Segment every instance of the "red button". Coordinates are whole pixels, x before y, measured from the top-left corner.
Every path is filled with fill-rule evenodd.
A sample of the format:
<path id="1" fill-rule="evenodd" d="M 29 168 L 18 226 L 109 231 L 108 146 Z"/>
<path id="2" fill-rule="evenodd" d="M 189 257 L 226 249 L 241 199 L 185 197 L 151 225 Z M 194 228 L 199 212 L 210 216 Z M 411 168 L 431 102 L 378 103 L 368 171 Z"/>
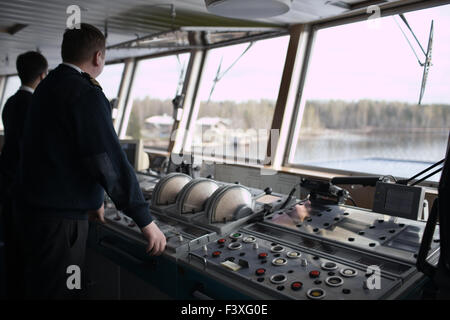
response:
<path id="1" fill-rule="evenodd" d="M 259 259 L 264 259 L 269 255 L 266 253 L 260 253 L 258 256 Z"/>
<path id="2" fill-rule="evenodd" d="M 224 244 L 226 241 L 226 239 L 220 239 L 216 242 L 219 244 Z"/>
<path id="3" fill-rule="evenodd" d="M 265 274 L 266 270 L 264 268 L 260 268 L 258 269 L 257 269 L 255 273 L 257 274 L 255 275 L 261 276 Z"/>
<path id="4" fill-rule="evenodd" d="M 291 285 L 292 290 L 296 291 L 301 289 L 303 285 L 301 282 L 293 282 Z"/>
<path id="5" fill-rule="evenodd" d="M 221 255 L 221 251 L 214 251 L 212 254 L 213 257 L 219 257 Z"/>
<path id="6" fill-rule="evenodd" d="M 309 274 L 311 278 L 315 278 L 319 277 L 320 273 L 320 271 L 316 270 L 314 270 L 309 273 Z"/>

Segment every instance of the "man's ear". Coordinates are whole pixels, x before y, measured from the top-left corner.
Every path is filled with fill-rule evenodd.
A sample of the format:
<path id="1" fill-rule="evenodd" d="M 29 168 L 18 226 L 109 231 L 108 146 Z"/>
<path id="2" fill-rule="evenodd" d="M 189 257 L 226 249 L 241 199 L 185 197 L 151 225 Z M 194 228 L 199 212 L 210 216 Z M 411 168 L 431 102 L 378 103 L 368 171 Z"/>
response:
<path id="1" fill-rule="evenodd" d="M 101 65 L 103 56 L 103 52 L 100 50 L 96 52 L 94 56 L 94 60 L 93 62 L 96 67 Z"/>
<path id="2" fill-rule="evenodd" d="M 41 82 L 46 76 L 47 74 L 47 72 L 44 72 L 42 73 L 41 73 L 39 77 L 40 79 Z"/>

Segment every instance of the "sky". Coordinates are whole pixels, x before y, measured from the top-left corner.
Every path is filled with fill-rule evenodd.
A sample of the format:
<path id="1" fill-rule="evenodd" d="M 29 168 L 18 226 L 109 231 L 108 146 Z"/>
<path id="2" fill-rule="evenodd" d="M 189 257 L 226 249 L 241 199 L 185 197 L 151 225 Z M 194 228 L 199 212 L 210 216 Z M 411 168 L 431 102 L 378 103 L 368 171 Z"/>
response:
<path id="1" fill-rule="evenodd" d="M 393 100 L 417 103 L 420 90 L 423 69 L 419 65 L 412 51 L 392 16 L 379 19 L 374 25 L 365 21 L 319 30 L 315 41 L 303 95 L 308 99 L 338 99 L 349 100 L 370 99 Z M 276 100 L 278 93 L 288 42 L 288 37 L 257 41 L 217 84 L 211 97 L 213 101 L 233 100 L 237 102 L 264 99 Z M 450 103 L 450 5 L 437 7 L 404 14 L 422 45 L 426 50 L 431 21 L 434 20 L 433 65 L 430 70 L 423 103 Z M 173 99 L 176 93 L 179 76 L 183 64 L 187 66 L 188 54 L 180 55 L 181 64 L 172 56 L 143 61 L 139 63 L 131 97 L 144 97 L 148 95 L 154 98 L 165 99 Z M 201 101 L 207 101 L 220 63 L 222 71 L 226 70 L 241 54 L 249 44 L 241 44 L 229 47 L 210 50 L 200 88 Z M 113 98 L 118 90 L 123 65 L 118 66 L 106 66 L 103 73 L 98 78 L 108 98 Z M 14 93 L 19 81 L 9 81 L 6 90 Z M 414 43 L 418 55 L 423 61 L 423 54 Z"/>
<path id="2" fill-rule="evenodd" d="M 177 57 L 172 55 L 148 60 L 143 60 L 138 63 L 137 69 L 133 85 L 132 93 L 132 98 L 143 98 L 147 96 L 163 100 L 168 99 L 172 100 L 177 93 L 178 85 L 180 78 L 180 73 L 187 68 L 189 54 L 182 54 Z"/>
<path id="3" fill-rule="evenodd" d="M 106 97 L 110 100 L 114 98 L 117 98 L 120 85 L 121 78 L 123 73 L 124 65 L 123 63 L 118 63 L 116 64 L 106 65 L 104 68 L 102 73 L 97 77 L 97 81 L 101 84 L 103 91 Z"/>
<path id="4" fill-rule="evenodd" d="M 304 93 L 306 98 L 323 100 L 340 99 L 349 101 L 363 99 L 374 99 L 418 103 L 423 71 L 393 17 L 389 16 L 370 23 L 365 21 L 318 30 L 309 67 Z M 233 100 L 237 102 L 264 99 L 276 100 L 278 92 L 288 44 L 288 36 L 256 42 L 218 82 L 211 97 L 211 101 Z M 450 104 L 450 58 L 450 5 L 437 7 L 404 14 L 423 47 L 427 49 L 431 20 L 434 20 L 433 65 L 430 70 L 423 103 L 443 103 Z M 165 99 L 174 97 L 181 68 L 175 57 L 165 57 L 150 61 L 140 62 L 132 96 L 141 97 L 149 95 L 155 98 Z M 228 47 L 211 50 L 208 56 L 199 92 L 202 101 L 207 101 L 220 63 L 222 72 L 234 63 L 249 44 L 241 44 Z M 410 34 L 406 32 L 421 60 L 425 57 Z M 401 28 L 406 29 L 402 21 L 397 17 Z M 182 58 L 183 63 L 187 63 L 187 55 Z"/>
<path id="5" fill-rule="evenodd" d="M 211 92 L 213 81 L 216 77 L 220 65 L 220 76 L 226 71 L 226 72 L 217 83 L 211 96 L 211 101 L 233 100 L 239 102 L 249 100 L 269 99 L 273 101 L 277 99 L 283 68 L 285 61 L 289 38 L 285 36 L 276 38 L 255 42 L 244 55 L 240 57 L 249 45 L 248 43 L 211 50 L 207 58 L 207 63 L 201 84 L 199 93 L 202 101 L 207 101 Z M 235 63 L 228 71 L 225 70 Z"/>
<path id="6" fill-rule="evenodd" d="M 309 68 L 305 91 L 305 96 L 309 99 L 342 99 L 347 100 L 372 99 L 396 100 L 417 103 L 419 95 L 423 71 L 416 58 L 392 16 L 381 18 L 377 25 L 371 25 L 366 21 L 335 27 L 320 30 L 317 35 Z M 431 20 L 434 20 L 434 35 L 432 63 L 424 96 L 423 103 L 450 103 L 450 5 L 442 6 L 404 14 L 409 23 L 425 50 L 427 49 Z M 419 47 L 415 45 L 416 51 L 423 63 L 424 56 Z M 400 26 L 405 25 L 398 19 Z M 414 44 L 413 40 L 410 36 L 410 41 Z"/>

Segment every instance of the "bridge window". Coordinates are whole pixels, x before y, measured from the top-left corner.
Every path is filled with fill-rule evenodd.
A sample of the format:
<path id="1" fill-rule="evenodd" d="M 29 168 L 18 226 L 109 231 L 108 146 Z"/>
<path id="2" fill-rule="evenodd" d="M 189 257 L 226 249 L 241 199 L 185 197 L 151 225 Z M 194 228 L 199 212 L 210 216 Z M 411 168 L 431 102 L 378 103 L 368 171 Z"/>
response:
<path id="1" fill-rule="evenodd" d="M 20 80 L 18 76 L 10 76 L 6 78 L 6 82 L 0 106 L 1 106 L 1 113 L 3 110 L 4 105 L 10 97 L 16 93 L 19 88 L 21 84 Z M 4 130 L 3 123 L 1 117 L 0 118 L 0 130 Z"/>
<path id="2" fill-rule="evenodd" d="M 191 148 L 194 153 L 206 156 L 224 156 L 228 159 L 264 159 L 267 147 L 267 140 L 278 94 L 289 40 L 288 35 L 259 41 L 212 49 L 208 53 L 199 90 L 200 106 L 193 133 Z"/>
<path id="3" fill-rule="evenodd" d="M 122 77 L 124 68 L 124 63 L 117 63 L 113 64 L 105 65 L 103 70 L 101 74 L 97 77 L 97 81 L 99 82 L 102 87 L 104 93 L 108 100 L 112 100 L 118 98 L 119 91 Z"/>
<path id="4" fill-rule="evenodd" d="M 114 120 L 117 116 L 117 107 L 119 91 L 123 73 L 124 67 L 124 63 L 116 63 L 114 64 L 105 65 L 103 70 L 101 74 L 97 78 L 97 80 L 100 84 L 106 97 L 109 101 L 113 110 L 112 115 Z"/>
<path id="5" fill-rule="evenodd" d="M 187 54 L 173 55 L 143 60 L 139 61 L 136 70 L 131 91 L 132 109 L 130 115 L 126 132 L 127 136 L 134 139 L 143 139 L 145 146 L 150 148 L 167 150 L 174 121 L 172 99 L 181 92 L 190 55 L 186 53 Z"/>
<path id="6" fill-rule="evenodd" d="M 431 23 L 434 19 L 434 32 L 432 61 L 421 105 L 418 105 L 424 69 L 418 62 L 425 63 L 425 55 L 407 28 L 406 24 L 398 15 L 322 29 L 316 32 L 303 94 L 293 147 L 289 156 L 289 162 L 300 166 L 326 168 L 332 171 L 355 172 L 404 177 L 410 177 L 443 158 L 446 150 L 450 126 L 450 97 L 448 93 L 450 68 L 448 57 L 450 53 L 450 5 L 405 13 L 406 20 L 426 53 L 428 48 Z M 437 182 L 441 174 L 436 174 L 429 180 Z"/>

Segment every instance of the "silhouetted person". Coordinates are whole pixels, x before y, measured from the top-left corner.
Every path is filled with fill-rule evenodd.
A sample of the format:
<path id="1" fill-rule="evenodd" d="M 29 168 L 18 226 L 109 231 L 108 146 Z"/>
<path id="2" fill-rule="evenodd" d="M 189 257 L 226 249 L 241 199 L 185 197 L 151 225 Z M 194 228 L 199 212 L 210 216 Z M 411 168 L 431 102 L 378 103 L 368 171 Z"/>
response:
<path id="1" fill-rule="evenodd" d="M 146 250 L 157 256 L 165 249 L 166 239 L 151 217 L 148 205 L 140 189 L 135 173 L 122 149 L 112 122 L 110 104 L 95 78 L 102 72 L 105 61 L 105 37 L 96 27 L 82 23 L 79 29 L 65 30 L 61 50 L 63 63 L 49 73 L 36 90 L 25 126 L 23 144 L 23 161 L 19 168 L 19 187 L 21 198 L 19 209 L 23 220 L 26 255 L 25 285 L 27 298 L 54 299 L 70 299 L 79 297 L 80 291 L 76 285 L 84 276 L 84 264 L 89 216 L 103 222 L 104 209 L 103 204 L 105 190 L 118 209 L 134 220 L 149 243 Z"/>
<path id="2" fill-rule="evenodd" d="M 6 282 L 7 298 L 19 298 L 23 292 L 22 280 L 23 260 L 21 253 L 19 231 L 18 227 L 20 224 L 15 214 L 12 200 L 14 187 L 17 176 L 17 172 L 20 156 L 21 142 L 23 135 L 25 119 L 30 107 L 33 93 L 35 89 L 47 74 L 48 66 L 47 60 L 38 52 L 29 51 L 18 56 L 16 63 L 18 75 L 21 81 L 21 86 L 17 92 L 8 99 L 3 109 L 2 116 L 4 128 L 4 145 L 0 157 L 0 192 L 2 207 L 3 224 L 5 239 L 5 252 Z"/>

